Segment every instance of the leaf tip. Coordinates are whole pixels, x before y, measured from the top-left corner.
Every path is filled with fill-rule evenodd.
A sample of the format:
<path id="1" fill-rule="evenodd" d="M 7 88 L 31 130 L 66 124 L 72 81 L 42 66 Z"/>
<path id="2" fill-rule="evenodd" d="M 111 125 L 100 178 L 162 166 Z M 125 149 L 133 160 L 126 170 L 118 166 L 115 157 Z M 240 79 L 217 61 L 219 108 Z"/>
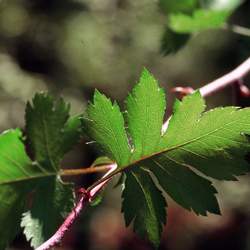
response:
<path id="1" fill-rule="evenodd" d="M 98 104 L 96 103 L 110 101 L 110 99 L 106 97 L 107 96 L 99 91 L 100 90 L 95 89 L 94 94 L 93 101 L 93 105 Z"/>

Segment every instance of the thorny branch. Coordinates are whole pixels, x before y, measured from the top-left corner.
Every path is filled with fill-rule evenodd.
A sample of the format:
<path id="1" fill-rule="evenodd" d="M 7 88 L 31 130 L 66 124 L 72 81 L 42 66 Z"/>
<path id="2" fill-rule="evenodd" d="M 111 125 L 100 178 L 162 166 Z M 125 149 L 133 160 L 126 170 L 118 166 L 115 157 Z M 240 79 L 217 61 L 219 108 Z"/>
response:
<path id="1" fill-rule="evenodd" d="M 64 234 L 67 232 L 81 212 L 94 198 L 110 179 L 106 179 L 101 183 L 94 188 L 92 190 L 83 192 L 80 198 L 75 206 L 71 212 L 67 217 L 64 222 L 59 228 L 53 236 L 36 249 L 37 250 L 46 250 L 51 248 L 55 246 L 60 243 L 63 238 Z M 102 177 L 104 178 L 107 176 L 117 168 L 117 164 L 110 164 L 110 170 Z"/>
<path id="2" fill-rule="evenodd" d="M 71 212 L 57 231 L 54 235 L 39 247 L 35 250 L 46 250 L 51 248 L 55 246 L 60 243 L 64 235 L 69 229 L 82 210 L 89 204 L 98 193 L 105 185 L 115 174 L 121 172 L 117 169 L 117 165 L 115 163 L 110 165 L 109 171 L 99 180 L 95 183 L 83 193 L 78 202 Z M 239 87 L 243 94 L 250 96 L 250 92 L 246 86 L 242 84 L 242 80 L 250 71 L 250 58 L 249 58 L 231 72 L 204 86 L 199 89 L 200 93 L 204 97 L 211 95 L 220 90 L 230 85 L 235 83 L 239 84 Z M 194 91 L 191 87 L 186 88 L 178 87 L 173 90 L 179 93 L 183 96 L 191 93 Z M 162 131 L 166 131 L 168 124 L 169 118 L 163 125 Z"/>
<path id="3" fill-rule="evenodd" d="M 249 97 L 250 95 L 250 91 L 247 86 L 243 84 L 243 79 L 250 71 L 250 57 L 232 71 L 225 75 L 207 84 L 200 88 L 199 89 L 200 92 L 203 97 L 206 97 L 218 92 L 219 91 L 229 86 L 229 85 L 236 84 L 239 89 L 241 95 L 245 97 Z M 176 87 L 171 90 L 171 92 L 176 93 L 178 94 L 181 99 L 185 96 L 195 91 L 193 88 L 189 87 Z M 162 130 L 163 133 L 167 130 L 168 124 L 171 117 L 171 115 L 163 125 Z"/>
<path id="4" fill-rule="evenodd" d="M 240 65 L 235 69 L 229 73 L 207 84 L 200 88 L 199 89 L 200 92 L 203 97 L 206 97 L 211 95 L 225 88 L 230 85 L 235 84 L 237 84 L 239 88 L 240 92 L 243 96 L 250 96 L 250 90 L 248 90 L 247 86 L 243 84 L 242 78 L 243 79 L 250 71 L 250 58 L 246 60 Z M 178 93 L 180 98 L 193 92 L 194 92 L 194 89 L 190 87 L 176 87 L 172 89 L 172 92 Z"/>
<path id="5" fill-rule="evenodd" d="M 206 85 L 202 87 L 199 89 L 202 96 L 205 97 L 206 97 L 213 94 L 218 91 L 230 85 L 241 81 L 244 77 L 244 76 L 248 74 L 250 70 L 250 58 L 249 58 L 246 60 L 240 65 L 235 69 L 229 73 Z"/>

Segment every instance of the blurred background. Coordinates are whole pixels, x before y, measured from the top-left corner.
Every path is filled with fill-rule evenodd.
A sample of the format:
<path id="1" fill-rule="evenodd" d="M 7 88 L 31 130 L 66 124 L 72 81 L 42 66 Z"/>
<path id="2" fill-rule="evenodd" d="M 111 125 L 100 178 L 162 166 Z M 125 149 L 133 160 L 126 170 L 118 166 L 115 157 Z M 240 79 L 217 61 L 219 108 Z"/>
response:
<path id="1" fill-rule="evenodd" d="M 9 0 L 0 0 L 0 131 L 12 127 L 24 127 L 24 114 L 25 104 L 37 91 L 48 91 L 57 96 L 63 96 L 71 105 L 72 114 L 81 113 L 92 96 L 94 89 L 97 88 L 123 105 L 122 101 L 137 81 L 144 66 L 151 71 L 167 92 L 169 114 L 175 95 L 169 91 L 176 86 L 190 86 L 198 88 L 235 68 L 250 55 L 250 31 L 243 35 L 234 32 L 230 25 L 238 25 L 250 28 L 250 1 L 229 0 L 205 1 L 186 0 L 182 1 L 164 0 Z M 249 176 L 240 177 L 240 182 L 214 183 L 220 191 L 218 196 L 223 216 L 199 217 L 181 208 L 168 198 L 169 207 L 168 214 L 168 224 L 165 229 L 160 250 L 201 250 L 220 249 L 237 250 L 250 249 L 250 191 Z M 114 183 L 105 190 L 103 200 L 99 206 L 88 208 L 77 221 L 58 249 L 111 250 L 147 250 L 152 249 L 149 244 L 137 238 L 130 228 L 125 228 L 121 207 L 120 188 L 113 189 Z M 228 27 L 210 27 L 189 32 L 179 32 L 168 26 L 170 13 L 181 12 L 190 16 L 196 8 L 230 9 L 230 14 L 227 18 Z M 83 143 L 67 155 L 63 163 L 64 167 L 77 168 L 90 165 L 97 156 L 97 151 Z M 232 88 L 228 88 L 208 98 L 207 103 L 209 108 L 221 105 L 235 105 L 248 106 L 250 102 L 247 98 L 236 96 Z M 21 233 L 10 246 L 10 249 L 31 249 Z M 91 175 L 75 179 L 77 185 L 88 186 L 99 176 Z M 246 86 L 250 78 L 245 78 Z"/>

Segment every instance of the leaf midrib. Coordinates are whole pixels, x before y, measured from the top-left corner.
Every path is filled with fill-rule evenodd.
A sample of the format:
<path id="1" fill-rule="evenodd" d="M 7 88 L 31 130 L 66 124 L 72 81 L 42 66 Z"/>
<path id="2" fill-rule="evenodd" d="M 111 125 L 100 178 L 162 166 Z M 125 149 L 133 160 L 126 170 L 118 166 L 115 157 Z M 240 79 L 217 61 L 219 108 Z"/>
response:
<path id="1" fill-rule="evenodd" d="M 2 152 L 0 152 L 0 156 L 5 159 L 12 163 L 13 164 L 25 175 L 29 177 L 29 174 L 25 169 L 19 162 L 12 158 L 8 157 L 8 155 L 7 155 Z"/>
<path id="2" fill-rule="evenodd" d="M 132 171 L 132 174 L 134 177 L 140 188 L 143 193 L 145 198 L 146 204 L 148 208 L 152 215 L 153 214 L 154 214 L 150 205 L 150 203 L 147 196 L 147 193 L 144 189 L 142 184 L 141 186 L 141 183 L 138 179 L 136 175 L 136 173 L 135 175 Z"/>
<path id="3" fill-rule="evenodd" d="M 180 148 L 194 142 L 199 141 L 199 140 L 216 132 L 233 123 L 237 122 L 239 119 L 236 120 L 231 122 L 230 122 L 226 124 L 225 125 L 211 131 L 205 134 L 195 138 L 191 139 L 187 141 L 171 147 L 169 148 L 167 148 L 157 152 L 150 155 L 145 156 L 135 161 L 124 167 L 125 168 L 140 162 L 141 161 L 148 159 L 152 157 L 160 154 L 166 152 L 172 151 L 176 149 Z M 167 134 L 167 131 L 166 132 Z"/>
<path id="4" fill-rule="evenodd" d="M 144 156 L 141 158 L 137 160 L 119 168 L 119 167 L 114 171 L 108 175 L 104 178 L 101 179 L 89 187 L 87 190 L 90 190 L 95 187 L 99 184 L 108 179 L 109 179 L 115 175 L 124 171 L 129 168 L 137 165 L 142 161 L 146 160 L 163 153 L 169 152 L 187 145 L 191 143 L 195 142 L 220 130 L 225 128 L 227 126 L 237 122 L 237 121 L 241 119 L 239 118 L 224 125 L 205 134 L 182 143 L 171 147 L 146 156 Z M 169 131 L 166 131 L 164 135 L 160 138 L 164 138 L 162 137 Z M 241 111 L 236 111 L 239 112 Z"/>
<path id="5" fill-rule="evenodd" d="M 42 117 L 42 121 L 44 129 L 43 132 L 45 139 L 45 146 L 49 160 L 53 169 L 56 171 L 57 170 L 54 162 L 51 156 L 49 147 L 48 136 L 46 121 L 45 122 L 43 115 Z"/>
<path id="6" fill-rule="evenodd" d="M 52 173 L 43 174 L 39 174 L 32 176 L 26 177 L 16 178 L 15 180 L 1 181 L 0 180 L 0 185 L 12 184 L 25 181 L 41 178 L 45 178 L 53 176 L 55 176 L 58 174 L 54 172 Z"/>

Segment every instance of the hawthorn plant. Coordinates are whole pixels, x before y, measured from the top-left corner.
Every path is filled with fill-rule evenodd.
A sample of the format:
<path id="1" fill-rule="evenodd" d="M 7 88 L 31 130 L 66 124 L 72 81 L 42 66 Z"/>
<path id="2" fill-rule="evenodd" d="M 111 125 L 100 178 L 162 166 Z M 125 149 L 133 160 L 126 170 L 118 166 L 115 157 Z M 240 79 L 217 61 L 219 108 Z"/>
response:
<path id="1" fill-rule="evenodd" d="M 59 243 L 81 211 L 91 202 L 109 180 L 116 175 L 122 175 L 121 181 L 124 185 L 122 192 L 122 210 L 126 226 L 133 224 L 134 231 L 141 237 L 150 241 L 156 249 L 159 245 L 163 227 L 167 222 L 167 202 L 163 195 L 166 193 L 184 208 L 204 216 L 208 213 L 220 214 L 220 209 L 215 195 L 217 191 L 210 179 L 233 181 L 238 176 L 245 174 L 250 171 L 250 164 L 246 161 L 250 148 L 248 137 L 250 133 L 250 108 L 228 107 L 220 107 L 207 111 L 203 97 L 242 78 L 250 70 L 250 58 L 234 71 L 197 91 L 193 91 L 181 100 L 176 100 L 173 109 L 173 113 L 167 124 L 163 122 L 166 106 L 165 93 L 151 73 L 144 69 L 140 79 L 126 99 L 124 113 L 120 109 L 118 105 L 96 89 L 93 100 L 82 115 L 69 117 L 70 106 L 62 98 L 57 100 L 45 93 L 37 93 L 32 101 L 27 103 L 25 117 L 26 121 L 25 134 L 19 129 L 11 129 L 3 132 L 0 137 L 0 225 L 0 249 L 5 249 L 21 228 L 31 246 L 39 250 L 49 249 Z M 105 155 L 109 160 L 97 159 L 97 166 L 85 169 L 65 170 L 60 168 L 60 163 L 66 153 L 76 145 L 83 134 L 88 136 L 100 150 L 100 155 Z M 74 190 L 74 184 L 62 182 L 62 176 L 87 173 L 106 170 L 105 175 L 89 187 L 83 187 L 76 196 Z M 26 153 L 27 145 L 30 152 Z"/>

